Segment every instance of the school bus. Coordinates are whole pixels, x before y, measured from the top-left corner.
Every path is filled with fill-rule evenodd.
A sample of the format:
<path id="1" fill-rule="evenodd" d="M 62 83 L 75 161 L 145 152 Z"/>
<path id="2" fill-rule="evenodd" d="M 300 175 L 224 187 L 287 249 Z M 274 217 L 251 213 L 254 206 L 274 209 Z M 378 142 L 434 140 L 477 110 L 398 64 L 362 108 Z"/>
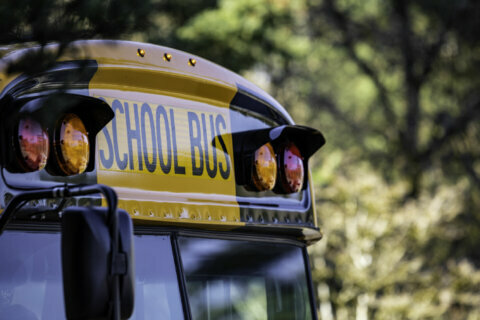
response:
<path id="1" fill-rule="evenodd" d="M 265 92 L 240 76 L 200 57 L 167 47 L 134 42 L 97 40 L 73 42 L 52 67 L 35 74 L 11 73 L 8 66 L 39 50 L 56 51 L 59 46 L 1 48 L 0 75 L 0 319 L 317 319 L 314 294 L 306 247 L 322 237 L 317 224 L 312 183 L 308 167 L 309 159 L 326 141 L 318 130 L 296 124 L 282 106 Z"/>

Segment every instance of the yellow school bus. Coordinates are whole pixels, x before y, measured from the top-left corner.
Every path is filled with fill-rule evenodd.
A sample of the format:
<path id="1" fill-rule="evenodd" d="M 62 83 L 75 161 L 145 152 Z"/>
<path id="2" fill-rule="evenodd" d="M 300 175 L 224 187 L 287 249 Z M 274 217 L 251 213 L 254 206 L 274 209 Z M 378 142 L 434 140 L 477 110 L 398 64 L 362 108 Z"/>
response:
<path id="1" fill-rule="evenodd" d="M 58 50 L 54 44 L 45 47 L 3 48 L 0 64 L 0 319 L 317 319 L 314 295 L 306 247 L 322 238 L 315 213 L 312 183 L 307 160 L 326 142 L 318 130 L 296 124 L 282 106 L 265 92 L 240 76 L 200 57 L 170 48 L 135 42 L 97 40 L 73 42 L 53 66 L 36 74 L 9 73 L 9 66 L 39 50 Z"/>

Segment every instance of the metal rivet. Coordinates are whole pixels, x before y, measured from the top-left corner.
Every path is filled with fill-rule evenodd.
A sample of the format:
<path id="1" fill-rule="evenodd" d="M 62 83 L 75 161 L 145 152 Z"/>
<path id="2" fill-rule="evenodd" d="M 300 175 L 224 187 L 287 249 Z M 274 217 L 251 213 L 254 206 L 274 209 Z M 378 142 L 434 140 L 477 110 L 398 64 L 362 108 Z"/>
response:
<path id="1" fill-rule="evenodd" d="M 196 60 L 192 58 L 190 58 L 188 64 L 191 66 L 195 66 L 196 64 Z"/>
<path id="2" fill-rule="evenodd" d="M 168 53 L 164 53 L 163 58 L 165 61 L 170 61 L 172 59 L 172 55 Z"/>
<path id="3" fill-rule="evenodd" d="M 144 57 L 146 53 L 144 49 L 139 48 L 138 50 L 137 48 L 137 55 L 141 57 Z"/>

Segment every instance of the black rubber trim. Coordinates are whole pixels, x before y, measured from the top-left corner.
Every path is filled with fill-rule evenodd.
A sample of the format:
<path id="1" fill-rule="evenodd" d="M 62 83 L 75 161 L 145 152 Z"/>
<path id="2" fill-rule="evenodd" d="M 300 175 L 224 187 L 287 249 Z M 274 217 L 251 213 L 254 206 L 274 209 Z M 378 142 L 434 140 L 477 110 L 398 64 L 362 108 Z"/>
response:
<path id="1" fill-rule="evenodd" d="M 271 104 L 267 102 L 265 98 L 259 97 L 258 98 L 258 94 L 252 92 L 246 88 L 237 84 L 237 92 L 230 103 L 231 107 L 235 107 L 259 114 L 264 117 L 274 121 L 279 125 L 286 125 L 290 124 L 286 115 L 285 115 Z"/>
<path id="2" fill-rule="evenodd" d="M 280 237 L 276 235 L 251 234 L 240 232 L 226 232 L 206 231 L 184 230 L 180 230 L 177 234 L 182 237 L 209 238 L 207 239 L 233 240 L 259 242 L 282 244 L 291 245 L 303 248 L 307 246 L 302 242 L 294 238 L 286 237 Z"/>
<path id="3" fill-rule="evenodd" d="M 187 289 L 186 284 L 186 277 L 183 269 L 183 265 L 177 239 L 177 233 L 173 232 L 170 237 L 176 270 L 177 275 L 177 279 L 179 286 L 180 294 L 182 302 L 182 306 L 184 314 L 184 318 L 188 320 L 192 320 L 192 316 L 189 302 Z"/>
<path id="4" fill-rule="evenodd" d="M 10 231 L 15 231 L 38 232 L 61 232 L 61 226 L 59 222 L 41 222 L 43 223 L 35 222 L 23 222 L 11 221 L 5 228 L 5 230 Z"/>
<path id="5" fill-rule="evenodd" d="M 7 85 L 0 95 L 0 100 L 7 96 L 17 97 L 26 93 L 36 93 L 34 92 L 53 90 L 88 89 L 89 84 L 98 69 L 98 64 L 96 60 L 74 60 L 59 62 L 52 68 L 46 70 L 38 74 L 30 75 L 21 74 Z"/>
<path id="6" fill-rule="evenodd" d="M 303 247 L 303 253 L 305 262 L 304 265 L 306 270 L 305 270 L 307 277 L 307 282 L 310 300 L 311 311 L 312 315 L 312 319 L 317 320 L 318 320 L 316 301 L 316 296 L 313 283 L 313 280 L 311 272 L 311 267 L 309 257 L 306 246 L 304 249 Z"/>

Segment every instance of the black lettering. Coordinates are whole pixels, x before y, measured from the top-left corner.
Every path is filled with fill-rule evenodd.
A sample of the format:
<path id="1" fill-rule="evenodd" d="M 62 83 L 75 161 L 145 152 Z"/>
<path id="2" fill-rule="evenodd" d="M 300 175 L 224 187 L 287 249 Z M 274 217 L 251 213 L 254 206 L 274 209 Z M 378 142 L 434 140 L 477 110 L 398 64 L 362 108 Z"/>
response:
<path id="1" fill-rule="evenodd" d="M 162 171 L 167 175 L 171 170 L 171 164 L 172 166 L 171 156 L 172 152 L 171 151 L 170 128 L 168 121 L 168 119 L 165 108 L 161 105 L 158 105 L 156 112 L 156 128 L 157 132 L 158 152 L 160 164 Z M 161 130 L 160 117 L 163 116 L 166 136 L 167 152 L 167 159 L 166 163 L 164 162 L 163 149 L 161 135 Z"/>
<path id="2" fill-rule="evenodd" d="M 200 123 L 198 116 L 193 112 L 188 112 L 189 131 L 190 137 L 191 158 L 192 164 L 192 171 L 193 175 L 202 175 L 204 162 L 203 159 L 203 152 L 201 144 L 201 140 Z M 195 153 L 195 148 L 199 149 L 198 150 L 199 156 L 200 161 L 197 167 Z M 194 136 L 193 125 L 194 121 L 196 128 L 196 136 Z"/>
<path id="3" fill-rule="evenodd" d="M 127 155 L 125 152 L 123 155 L 123 159 L 120 158 L 118 147 L 118 139 L 116 121 L 116 116 L 115 116 L 112 122 L 112 127 L 113 143 L 116 162 L 120 170 L 124 170 L 126 168 L 128 161 Z M 112 104 L 112 110 L 113 110 L 116 115 L 118 109 L 118 112 L 123 114 L 124 110 L 122 105 L 119 100 L 114 100 Z"/>
<path id="4" fill-rule="evenodd" d="M 170 115 L 172 131 L 172 137 L 174 164 L 174 170 L 175 174 L 185 174 L 185 167 L 178 164 L 177 151 L 176 133 L 175 129 L 175 125 L 174 114 L 173 109 L 170 109 Z"/>
<path id="5" fill-rule="evenodd" d="M 129 106 L 127 102 L 124 103 L 125 108 L 126 120 L 126 127 L 128 144 L 130 169 L 134 171 L 134 162 L 133 153 L 132 140 L 136 139 L 137 143 L 137 147 L 138 159 L 139 170 L 142 171 L 143 169 L 142 153 L 141 146 L 141 130 L 139 129 L 138 108 L 137 104 L 133 104 L 134 120 L 136 129 L 132 129 L 131 127 L 129 113 Z"/>
<path id="6" fill-rule="evenodd" d="M 213 146 L 212 151 L 212 156 L 213 160 L 210 162 L 209 152 L 208 139 L 206 123 L 205 115 L 203 113 L 201 117 L 202 118 L 203 134 L 204 145 L 205 155 L 206 167 L 208 175 L 212 178 L 216 177 L 217 171 L 217 161 L 216 150 L 215 131 L 213 115 L 209 115 L 211 132 L 212 146 Z M 210 168 L 210 163 L 213 162 L 213 169 Z"/>
<path id="7" fill-rule="evenodd" d="M 150 106 L 146 103 L 144 103 L 141 108 L 141 119 L 142 123 L 141 128 L 142 134 L 143 156 L 148 172 L 154 172 L 156 167 L 157 155 L 157 146 L 156 141 L 155 128 L 153 116 Z M 148 115 L 150 124 L 152 144 L 152 161 L 150 164 L 148 157 L 147 139 L 146 134 L 146 127 L 145 116 Z"/>
<path id="8" fill-rule="evenodd" d="M 100 149 L 100 159 L 103 167 L 109 170 L 112 166 L 114 161 L 114 157 L 112 141 L 111 140 L 110 135 L 106 127 L 105 126 L 102 130 L 103 134 L 104 134 L 108 149 L 109 158 L 108 159 L 105 157 L 105 153 L 103 149 Z"/>
<path id="9" fill-rule="evenodd" d="M 222 125 L 224 130 L 226 130 L 226 124 L 224 118 L 220 115 L 219 114 L 216 118 L 216 130 L 218 139 L 223 151 L 225 157 L 226 169 L 224 169 L 223 163 L 219 161 L 219 170 L 221 175 L 224 180 L 228 179 L 230 175 L 230 158 L 225 144 L 221 135 L 222 134 L 220 130 L 220 125 Z"/>

